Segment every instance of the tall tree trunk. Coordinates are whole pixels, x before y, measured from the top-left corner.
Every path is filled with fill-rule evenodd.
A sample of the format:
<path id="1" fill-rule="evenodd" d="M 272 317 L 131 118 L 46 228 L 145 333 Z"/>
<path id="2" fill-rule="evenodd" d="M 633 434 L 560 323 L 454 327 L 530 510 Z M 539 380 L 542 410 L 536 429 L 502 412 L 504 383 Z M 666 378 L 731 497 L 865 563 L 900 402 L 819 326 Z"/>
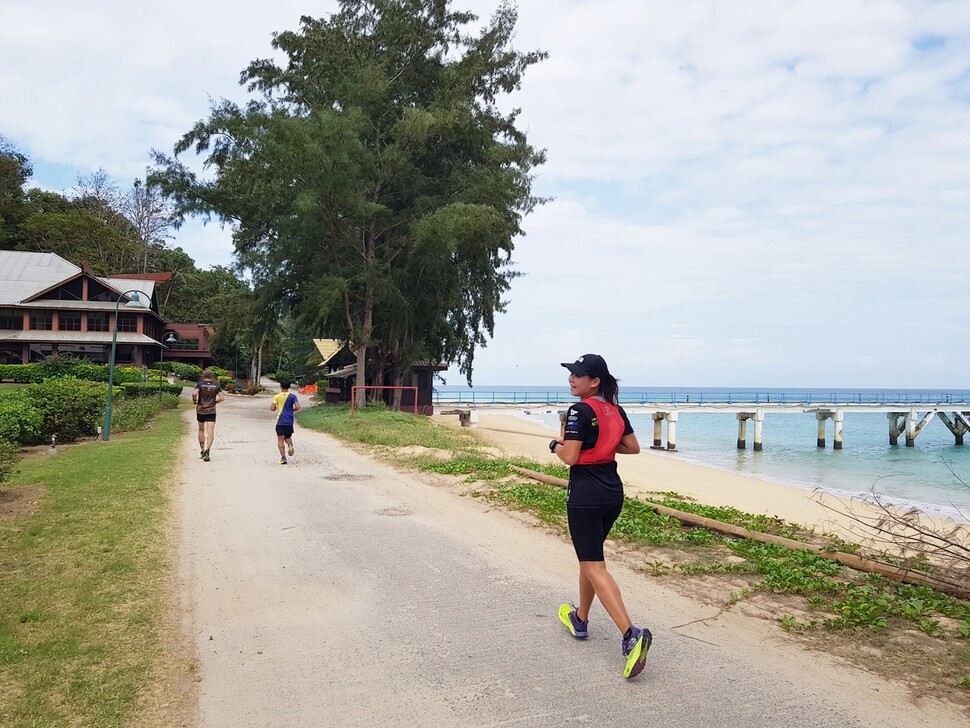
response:
<path id="1" fill-rule="evenodd" d="M 357 357 L 357 363 L 356 382 L 358 386 L 366 386 L 366 352 L 372 338 L 374 325 L 373 318 L 375 299 L 375 294 L 371 284 L 367 282 L 365 293 L 364 308 L 362 322 L 359 332 L 359 339 L 354 350 Z M 365 239 L 365 257 L 370 264 L 376 260 L 376 249 L 377 233 L 375 225 L 371 223 Z M 366 404 L 366 389 L 359 389 L 356 394 L 355 407 L 363 408 Z"/>
<path id="2" fill-rule="evenodd" d="M 393 390 L 392 410 L 396 411 L 400 411 L 402 406 L 402 390 L 400 389 Z M 394 373 L 393 385 L 397 387 L 403 386 L 404 376 L 400 373 Z"/>

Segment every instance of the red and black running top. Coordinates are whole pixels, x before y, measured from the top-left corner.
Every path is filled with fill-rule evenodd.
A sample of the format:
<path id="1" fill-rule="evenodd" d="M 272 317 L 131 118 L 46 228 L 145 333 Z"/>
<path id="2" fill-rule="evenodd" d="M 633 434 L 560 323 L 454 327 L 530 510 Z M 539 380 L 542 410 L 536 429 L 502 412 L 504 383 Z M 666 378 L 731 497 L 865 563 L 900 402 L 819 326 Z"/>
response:
<path id="1" fill-rule="evenodd" d="M 580 457 L 577 463 L 570 467 L 570 473 L 567 503 L 568 507 L 596 507 L 623 504 L 623 486 L 617 472 L 615 457 L 616 448 L 624 436 L 634 431 L 624 410 L 598 397 L 590 397 L 569 407 L 566 418 L 564 440 L 577 440 L 582 442 Z"/>

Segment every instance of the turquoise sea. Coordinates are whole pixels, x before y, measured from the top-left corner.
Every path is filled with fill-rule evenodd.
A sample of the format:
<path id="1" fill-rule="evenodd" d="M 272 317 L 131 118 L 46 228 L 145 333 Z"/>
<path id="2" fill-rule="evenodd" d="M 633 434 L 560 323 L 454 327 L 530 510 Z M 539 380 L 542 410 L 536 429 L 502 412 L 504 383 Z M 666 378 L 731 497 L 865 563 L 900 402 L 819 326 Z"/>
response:
<path id="1" fill-rule="evenodd" d="M 763 451 L 753 452 L 753 423 L 747 423 L 748 449 L 737 450 L 738 423 L 734 414 L 681 411 L 677 427 L 677 452 L 665 456 L 809 489 L 819 488 L 844 497 L 867 497 L 875 490 L 884 501 L 917 507 L 931 515 L 970 522 L 970 433 L 965 436 L 966 445 L 955 446 L 953 436 L 941 420 L 934 418 L 918 436 L 914 447 L 890 445 L 886 413 L 845 413 L 842 450 L 832 450 L 833 425 L 827 422 L 827 448 L 817 448 L 817 423 L 813 413 L 766 413 L 763 430 Z M 857 402 L 910 402 L 919 410 L 918 402 L 943 401 L 954 403 L 954 410 L 970 411 L 970 390 L 725 389 L 721 388 L 626 388 L 621 385 L 621 400 L 631 406 L 647 401 L 682 402 L 714 401 Z M 519 415 L 558 431 L 560 411 L 573 401 L 565 387 L 495 387 L 476 387 L 476 404 L 488 406 L 486 393 L 512 393 L 529 401 L 517 401 Z M 649 414 L 631 414 L 631 421 L 643 446 L 651 445 L 654 426 Z M 459 387 L 439 387 L 439 402 L 463 396 L 472 390 Z"/>

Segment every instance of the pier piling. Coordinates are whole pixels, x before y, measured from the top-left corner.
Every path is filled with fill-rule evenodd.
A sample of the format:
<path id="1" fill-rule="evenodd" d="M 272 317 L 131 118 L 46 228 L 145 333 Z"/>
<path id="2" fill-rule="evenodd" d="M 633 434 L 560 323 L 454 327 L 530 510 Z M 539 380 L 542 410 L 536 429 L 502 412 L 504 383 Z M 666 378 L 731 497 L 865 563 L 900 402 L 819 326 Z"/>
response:
<path id="1" fill-rule="evenodd" d="M 816 413 L 818 423 L 817 436 L 817 448 L 826 448 L 826 421 L 830 413 L 819 409 Z"/>
<path id="2" fill-rule="evenodd" d="M 653 449 L 662 449 L 662 427 L 664 419 L 664 413 L 660 412 L 655 412 L 652 414 L 653 424 Z"/>
<path id="3" fill-rule="evenodd" d="M 898 441 L 899 435 L 903 432 L 905 424 L 905 413 L 891 412 L 886 414 L 889 421 L 889 444 L 892 446 L 898 446 Z"/>
<path id="4" fill-rule="evenodd" d="M 953 421 L 945 412 L 938 412 L 937 415 L 953 435 L 955 441 L 955 445 L 964 445 L 964 436 L 970 429 L 970 423 L 964 413 L 958 412 L 952 412 Z"/>
<path id="5" fill-rule="evenodd" d="M 740 451 L 746 449 L 746 424 L 749 419 L 754 420 L 754 443 L 753 447 L 754 451 L 761 451 L 763 446 L 762 434 L 763 430 L 764 410 L 760 409 L 753 412 L 738 412 L 736 415 L 738 422 L 738 432 L 737 447 Z"/>
<path id="6" fill-rule="evenodd" d="M 833 415 L 834 429 L 834 435 L 833 448 L 836 450 L 841 450 L 843 446 L 843 434 L 844 412 L 838 409 Z"/>
<path id="7" fill-rule="evenodd" d="M 676 451 L 676 425 L 678 418 L 678 412 L 672 411 L 667 413 L 666 417 L 667 421 L 667 451 Z"/>

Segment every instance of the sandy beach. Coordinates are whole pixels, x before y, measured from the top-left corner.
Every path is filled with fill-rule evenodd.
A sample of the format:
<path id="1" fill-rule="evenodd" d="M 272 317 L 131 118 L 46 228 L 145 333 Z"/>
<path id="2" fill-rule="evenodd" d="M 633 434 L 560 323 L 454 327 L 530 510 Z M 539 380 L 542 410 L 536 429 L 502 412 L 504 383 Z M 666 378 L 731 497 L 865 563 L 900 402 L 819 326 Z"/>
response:
<path id="1" fill-rule="evenodd" d="M 833 511 L 850 507 L 854 512 L 874 514 L 875 510 L 860 501 L 849 502 L 834 496 L 678 460 L 666 452 L 653 450 L 644 445 L 644 433 L 639 433 L 642 450 L 638 456 L 617 456 L 618 468 L 629 495 L 645 494 L 651 491 L 673 491 L 708 505 L 731 506 L 750 513 L 773 516 L 814 528 L 821 533 L 834 533 L 859 541 L 859 525 Z M 557 458 L 548 452 L 548 441 L 558 433 L 507 412 L 491 412 L 479 410 L 477 427 L 473 428 L 484 440 L 511 455 L 526 457 L 543 462 L 559 462 Z M 455 415 L 435 415 L 433 419 L 440 424 L 451 427 L 460 427 Z"/>

